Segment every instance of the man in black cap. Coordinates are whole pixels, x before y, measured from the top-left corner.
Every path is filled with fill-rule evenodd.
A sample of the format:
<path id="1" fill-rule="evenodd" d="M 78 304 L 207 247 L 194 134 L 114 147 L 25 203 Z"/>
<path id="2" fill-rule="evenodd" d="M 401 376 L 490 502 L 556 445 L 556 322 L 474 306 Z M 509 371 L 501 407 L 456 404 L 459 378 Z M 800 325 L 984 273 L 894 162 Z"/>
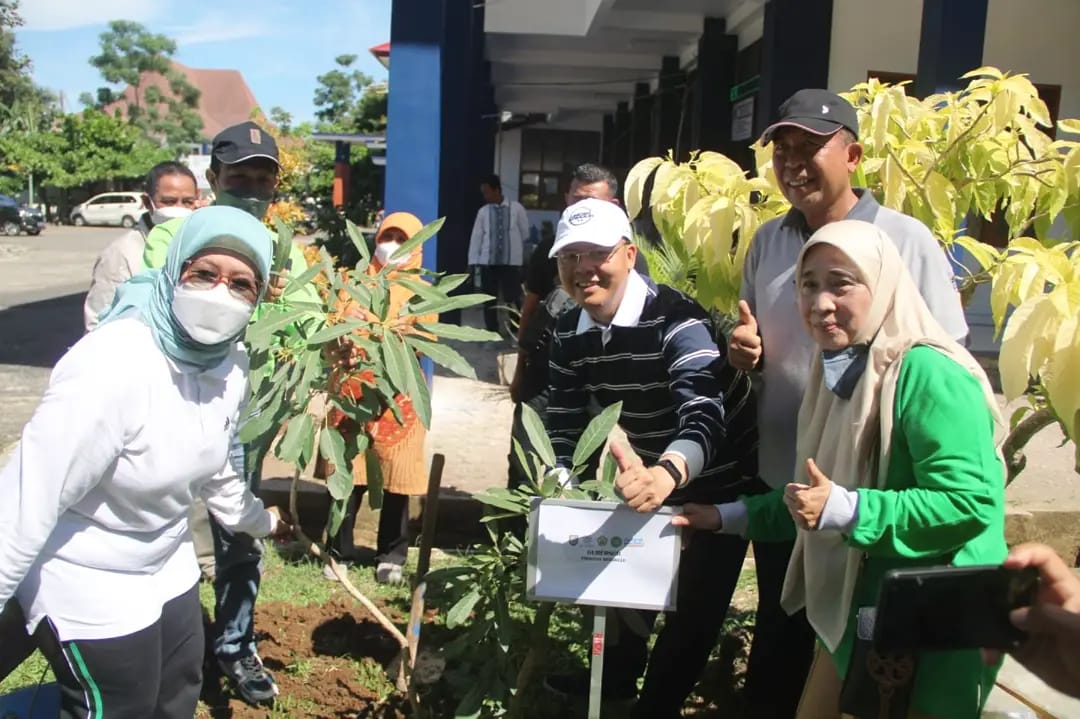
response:
<path id="1" fill-rule="evenodd" d="M 728 348 L 729 363 L 738 369 L 758 372 L 759 471 L 763 480 L 773 488 L 781 488 L 795 478 L 795 442 L 798 411 L 815 347 L 796 312 L 794 268 L 802 246 L 814 231 L 831 222 L 852 218 L 873 223 L 892 237 L 933 315 L 954 338 L 962 341 L 968 331 L 949 261 L 928 229 L 915 219 L 879 205 L 869 190 L 852 187 L 850 177 L 862 159 L 857 112 L 845 99 L 821 89 L 803 89 L 793 95 L 780 107 L 780 119 L 762 133 L 762 145 L 773 144 L 773 168 L 782 193 L 792 206 L 788 214 L 765 223 L 755 234 L 744 265 L 738 326 L 734 329 Z M 803 612 L 788 617 L 779 602 L 793 543 L 754 542 L 753 548 L 759 593 L 759 603 L 746 683 L 747 717 L 794 717 L 812 657 L 814 637 Z"/>
<path id="2" fill-rule="evenodd" d="M 254 637 L 254 606 L 261 577 L 262 548 L 259 541 L 245 534 L 233 534 L 221 527 L 211 515 L 210 520 L 215 562 L 214 584 L 215 594 L 214 651 L 220 670 L 234 682 L 241 697 L 250 704 L 268 704 L 278 693 L 278 686 L 257 655 Z M 262 220 L 274 196 L 279 172 L 278 148 L 274 138 L 257 124 L 249 121 L 225 128 L 213 140 L 211 164 L 205 175 L 215 195 L 214 204 L 237 207 Z M 147 237 L 143 263 L 150 268 L 163 266 L 169 245 L 184 220 L 176 219 L 155 227 Z M 252 490 L 257 492 L 266 447 L 245 446 L 245 473 Z M 297 301 L 320 303 L 310 285 L 289 296 Z M 274 301 L 281 295 L 285 279 L 276 277 L 268 286 L 268 301 Z M 294 242 L 289 258 L 295 267 L 306 267 L 302 251 Z"/>

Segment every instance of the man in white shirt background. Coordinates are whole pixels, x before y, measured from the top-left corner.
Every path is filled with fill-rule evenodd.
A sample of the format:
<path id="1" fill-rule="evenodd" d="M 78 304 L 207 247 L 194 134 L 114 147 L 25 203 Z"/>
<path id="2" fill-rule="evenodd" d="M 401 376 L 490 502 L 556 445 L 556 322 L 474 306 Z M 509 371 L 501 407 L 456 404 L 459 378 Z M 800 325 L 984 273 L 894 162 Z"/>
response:
<path id="1" fill-rule="evenodd" d="M 134 227 L 106 246 L 94 264 L 91 283 L 84 305 L 84 322 L 87 333 L 96 326 L 100 314 L 111 307 L 117 286 L 143 270 L 142 258 L 146 236 L 155 225 L 189 214 L 196 208 L 199 195 L 195 176 L 187 166 L 175 161 L 166 161 L 156 165 L 148 172 L 143 202 L 146 210 Z"/>
<path id="2" fill-rule="evenodd" d="M 529 223 L 524 207 L 518 202 L 504 198 L 499 175 L 491 175 L 481 182 L 480 189 L 486 204 L 478 211 L 473 227 L 468 253 L 468 262 L 478 290 L 497 298 L 484 306 L 485 329 L 499 332 L 498 306 L 518 306 L 521 293 L 521 269 L 524 259 L 524 244 L 529 232 Z"/>

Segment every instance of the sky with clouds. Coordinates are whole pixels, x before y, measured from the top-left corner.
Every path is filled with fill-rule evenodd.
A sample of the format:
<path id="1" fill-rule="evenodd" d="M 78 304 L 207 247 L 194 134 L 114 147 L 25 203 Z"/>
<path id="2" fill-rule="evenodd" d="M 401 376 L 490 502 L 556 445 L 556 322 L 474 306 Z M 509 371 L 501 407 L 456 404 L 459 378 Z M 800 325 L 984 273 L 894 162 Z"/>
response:
<path id="1" fill-rule="evenodd" d="M 97 70 L 87 60 L 100 51 L 98 38 L 112 19 L 139 21 L 151 31 L 169 36 L 177 42 L 176 60 L 193 68 L 240 70 L 264 111 L 278 105 L 292 114 L 296 122 L 314 119 L 313 97 L 317 76 L 335 67 L 334 58 L 342 53 L 359 55 L 354 66 L 377 80 L 386 80 L 386 72 L 367 50 L 390 39 L 390 0 L 183 0 L 21 0 L 19 11 L 26 23 L 16 33 L 17 48 L 31 59 L 35 82 L 65 96 L 65 110 L 78 109 L 78 96 L 106 85 Z"/>

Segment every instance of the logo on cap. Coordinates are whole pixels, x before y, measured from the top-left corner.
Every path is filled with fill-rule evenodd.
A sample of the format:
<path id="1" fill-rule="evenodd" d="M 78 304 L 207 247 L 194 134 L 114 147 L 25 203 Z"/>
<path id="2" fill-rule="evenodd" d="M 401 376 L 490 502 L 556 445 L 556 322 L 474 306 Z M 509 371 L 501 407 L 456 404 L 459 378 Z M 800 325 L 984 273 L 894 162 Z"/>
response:
<path id="1" fill-rule="evenodd" d="M 828 114 L 830 110 L 828 106 L 826 105 L 822 105 L 822 113 L 824 114 Z"/>
<path id="2" fill-rule="evenodd" d="M 579 226 L 587 223 L 593 218 L 593 214 L 591 210 L 586 208 L 575 212 L 568 216 L 567 221 L 571 226 Z"/>
<path id="3" fill-rule="evenodd" d="M 256 144 L 261 144 L 261 133 L 259 129 L 253 128 L 249 130 L 250 138 L 251 143 Z"/>

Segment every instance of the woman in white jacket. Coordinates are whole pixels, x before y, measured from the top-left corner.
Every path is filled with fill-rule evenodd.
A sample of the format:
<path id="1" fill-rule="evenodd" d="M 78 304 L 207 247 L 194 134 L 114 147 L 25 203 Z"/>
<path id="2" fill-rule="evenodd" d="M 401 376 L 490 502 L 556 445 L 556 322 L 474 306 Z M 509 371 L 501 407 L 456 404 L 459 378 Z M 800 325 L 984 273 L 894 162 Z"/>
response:
<path id="1" fill-rule="evenodd" d="M 24 429 L 19 446 L 0 477 L 0 606 L 17 600 L 26 618 L 26 628 L 48 659 L 61 687 L 63 719 L 191 719 L 199 696 L 204 643 L 197 587 L 199 572 L 187 525 L 188 507 L 200 495 L 223 526 L 264 537 L 285 525 L 249 491 L 242 480 L 243 449 L 236 437 L 241 408 L 248 394 L 246 353 L 239 342 L 268 282 L 272 244 L 268 231 L 247 213 L 227 207 L 210 207 L 192 214 L 172 242 L 165 268 L 138 276 L 124 285 L 99 327 L 76 343 L 58 363 L 42 401 Z"/>

